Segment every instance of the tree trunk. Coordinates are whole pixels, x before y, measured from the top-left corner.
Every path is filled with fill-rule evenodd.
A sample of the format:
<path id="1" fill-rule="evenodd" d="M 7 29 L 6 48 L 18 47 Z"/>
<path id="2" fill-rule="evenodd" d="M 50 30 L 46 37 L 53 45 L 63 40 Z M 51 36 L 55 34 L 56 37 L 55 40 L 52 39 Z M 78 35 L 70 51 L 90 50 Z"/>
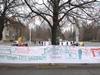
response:
<path id="1" fill-rule="evenodd" d="M 2 34 L 4 26 L 0 26 L 0 40 L 2 40 L 2 38 L 3 34 Z"/>
<path id="2" fill-rule="evenodd" d="M 51 28 L 52 32 L 52 40 L 51 38 L 52 42 L 52 45 L 59 45 L 59 40 L 58 36 L 59 38 L 58 34 L 58 30 L 56 26 L 53 26 L 52 30 Z"/>
<path id="3" fill-rule="evenodd" d="M 52 40 L 52 45 L 59 45 L 59 30 L 58 26 L 59 28 L 58 15 L 58 9 L 56 5 L 54 8 L 53 6 L 53 27 L 51 29 L 52 33 L 52 37 L 51 42 Z"/>
<path id="4" fill-rule="evenodd" d="M 58 20 L 59 12 L 59 2 L 55 0 L 53 1 L 55 1 L 53 7 L 53 16 L 52 21 L 53 19 L 53 25 L 51 29 L 52 34 L 52 38 L 51 39 L 52 45 L 59 45 L 59 18 Z"/>
<path id="5" fill-rule="evenodd" d="M 4 16 L 0 16 L 0 40 L 2 40 L 2 38 L 3 34 L 2 34 L 4 27 Z"/>

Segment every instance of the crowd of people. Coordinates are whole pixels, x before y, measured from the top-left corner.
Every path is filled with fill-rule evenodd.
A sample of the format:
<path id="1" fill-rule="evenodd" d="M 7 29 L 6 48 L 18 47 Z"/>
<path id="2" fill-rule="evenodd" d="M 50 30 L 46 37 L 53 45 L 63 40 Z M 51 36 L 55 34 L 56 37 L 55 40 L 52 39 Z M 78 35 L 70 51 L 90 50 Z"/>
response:
<path id="1" fill-rule="evenodd" d="M 59 42 L 59 45 L 65 46 L 63 45 L 70 46 L 84 46 L 84 42 L 80 42 L 68 41 L 63 41 Z M 19 37 L 15 43 L 14 42 L 13 46 L 28 46 L 28 43 L 25 42 L 25 39 L 22 35 L 21 37 Z M 49 41 L 36 41 L 32 43 L 35 45 L 42 46 L 46 46 L 51 45 L 51 42 Z"/>

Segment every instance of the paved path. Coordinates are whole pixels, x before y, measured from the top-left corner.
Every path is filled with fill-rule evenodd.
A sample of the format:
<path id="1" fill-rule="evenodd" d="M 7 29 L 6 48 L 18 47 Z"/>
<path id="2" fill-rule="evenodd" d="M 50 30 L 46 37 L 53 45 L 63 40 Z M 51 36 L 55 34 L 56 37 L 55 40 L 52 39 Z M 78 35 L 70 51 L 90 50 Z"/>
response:
<path id="1" fill-rule="evenodd" d="M 0 75 L 100 75 L 100 70 L 99 69 L 95 69 L 95 71 L 93 70 L 86 70 L 78 69 L 80 70 L 74 69 L 76 70 L 70 69 L 45 69 L 47 70 L 41 69 L 43 70 L 35 69 L 36 70 L 30 69 L 11 69 L 7 68 L 9 69 L 4 69 L 0 70 Z"/>
<path id="2" fill-rule="evenodd" d="M 84 45 L 87 46 L 95 46 L 100 47 L 100 42 L 85 42 Z M 0 46 L 10 46 L 14 43 L 12 42 L 4 42 L 0 41 Z M 37 46 L 33 44 L 35 43 L 31 43 L 30 46 Z"/>
<path id="3" fill-rule="evenodd" d="M 76 67 L 62 68 L 56 68 L 42 69 L 35 69 L 32 67 L 25 67 L 27 68 L 23 67 L 18 68 L 17 66 L 17 68 L 11 67 L 0 67 L 0 75 L 100 75 L 100 67 L 96 68 L 96 67 L 91 68 L 93 67 L 85 67 L 87 68 L 83 67 Z"/>

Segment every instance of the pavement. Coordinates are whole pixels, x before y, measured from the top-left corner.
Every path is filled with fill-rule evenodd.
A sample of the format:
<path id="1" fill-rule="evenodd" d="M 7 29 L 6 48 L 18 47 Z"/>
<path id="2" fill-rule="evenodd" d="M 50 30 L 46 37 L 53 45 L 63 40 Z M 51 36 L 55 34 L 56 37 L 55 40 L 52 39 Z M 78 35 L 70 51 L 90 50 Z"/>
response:
<path id="1" fill-rule="evenodd" d="M 85 41 L 84 46 L 91 46 L 100 47 L 100 42 L 86 42 Z"/>
<path id="2" fill-rule="evenodd" d="M 100 47 L 100 42 L 84 42 L 84 46 L 89 46 L 92 47 L 90 46 Z M 15 43 L 13 42 L 6 42 L 0 41 L 0 46 L 10 46 Z M 28 44 L 30 45 L 28 46 L 40 46 L 38 45 L 37 45 L 32 42 Z"/>
<path id="3" fill-rule="evenodd" d="M 0 75 L 100 75 L 100 66 L 98 67 L 84 65 L 78 66 L 69 67 L 67 66 L 63 68 L 59 67 L 59 68 L 56 67 L 55 69 L 52 65 L 51 67 L 53 68 L 35 68 L 35 67 L 31 65 L 31 67 L 25 67 L 19 66 L 21 67 L 16 67 L 12 66 L 14 67 L 8 66 L 1 66 L 0 69 Z"/>

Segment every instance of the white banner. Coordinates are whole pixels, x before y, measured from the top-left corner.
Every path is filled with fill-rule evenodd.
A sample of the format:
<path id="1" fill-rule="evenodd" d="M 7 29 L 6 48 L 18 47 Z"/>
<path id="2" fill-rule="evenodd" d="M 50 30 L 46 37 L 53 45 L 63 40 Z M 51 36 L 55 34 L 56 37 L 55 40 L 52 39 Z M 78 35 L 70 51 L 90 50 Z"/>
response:
<path id="1" fill-rule="evenodd" d="M 1 46 L 0 49 L 0 63 L 88 63 L 86 64 L 93 63 L 100 63 L 100 47 L 82 47 L 66 46 L 43 46 L 27 47 L 17 47 L 13 46 L 15 47 L 9 46 Z"/>

